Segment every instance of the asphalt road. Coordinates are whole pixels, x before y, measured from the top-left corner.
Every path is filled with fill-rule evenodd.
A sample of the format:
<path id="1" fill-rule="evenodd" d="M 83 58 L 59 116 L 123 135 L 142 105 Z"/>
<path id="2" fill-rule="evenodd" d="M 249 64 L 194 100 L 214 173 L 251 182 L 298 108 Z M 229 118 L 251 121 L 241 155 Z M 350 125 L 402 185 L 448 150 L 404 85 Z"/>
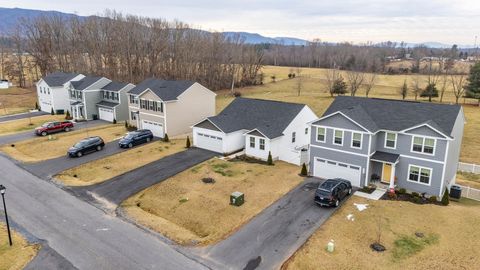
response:
<path id="1" fill-rule="evenodd" d="M 37 111 L 39 112 L 25 113 L 11 115 L 1 116 L 0 118 L 0 122 L 13 121 L 11 120 L 23 119 L 31 117 L 39 116 L 43 115 L 47 115 L 49 114 L 41 111 Z"/>
<path id="2" fill-rule="evenodd" d="M 95 185 L 84 187 L 71 187 L 73 193 L 90 201 L 95 203 L 95 199 L 88 194 L 93 194 L 117 205 L 126 199 L 135 194 L 174 175 L 213 157 L 219 154 L 198 148 L 190 148 L 190 149 L 168 156 L 126 173 L 101 183 Z"/>
<path id="3" fill-rule="evenodd" d="M 32 130 L 22 132 L 8 135 L 0 136 L 0 145 L 13 143 L 19 141 L 30 139 L 38 137 L 38 136 L 34 134 L 34 127 L 32 127 Z M 104 125 L 110 123 L 105 121 L 99 120 L 95 120 L 93 121 L 75 123 L 74 130 L 81 130 L 85 128 L 89 128 L 101 125 Z"/>
<path id="4" fill-rule="evenodd" d="M 39 239 L 43 239 L 48 242 L 49 246 L 70 262 L 73 266 L 79 269 L 179 269 L 206 269 L 204 266 L 180 253 L 168 245 L 135 226 L 118 218 L 104 214 L 104 212 L 46 181 L 42 180 L 18 167 L 6 157 L 0 156 L 0 183 L 7 187 L 6 198 L 9 217 Z"/>
<path id="5" fill-rule="evenodd" d="M 331 216 L 336 208 L 322 208 L 314 203 L 314 192 L 322 180 L 310 178 L 259 214 L 251 221 L 230 237 L 215 245 L 200 250 L 192 249 L 193 252 L 206 260 L 206 264 L 215 269 L 279 269 L 284 262 Z"/>
<path id="6" fill-rule="evenodd" d="M 35 163 L 29 163 L 21 164 L 20 166 L 37 176 L 43 179 L 50 179 L 54 175 L 63 171 L 80 165 L 85 163 L 106 157 L 127 150 L 119 147 L 118 144 L 118 140 L 116 140 L 106 144 L 103 150 L 97 152 L 93 152 L 85 155 L 79 158 L 71 158 L 66 155 L 64 156 L 39 162 Z"/>

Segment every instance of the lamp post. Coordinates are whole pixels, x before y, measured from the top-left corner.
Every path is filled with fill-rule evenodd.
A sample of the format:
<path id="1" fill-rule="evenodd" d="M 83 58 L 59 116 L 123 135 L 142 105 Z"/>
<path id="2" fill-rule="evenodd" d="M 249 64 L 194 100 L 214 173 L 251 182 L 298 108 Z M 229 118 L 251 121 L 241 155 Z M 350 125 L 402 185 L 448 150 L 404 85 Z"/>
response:
<path id="1" fill-rule="evenodd" d="M 6 223 L 7 227 L 8 236 L 9 240 L 9 245 L 12 246 L 12 241 L 9 224 L 8 216 L 5 202 L 5 198 L 4 198 L 6 190 L 6 187 L 2 185 L 0 185 L 0 192 L 2 197 L 4 210 L 5 214 Z"/>

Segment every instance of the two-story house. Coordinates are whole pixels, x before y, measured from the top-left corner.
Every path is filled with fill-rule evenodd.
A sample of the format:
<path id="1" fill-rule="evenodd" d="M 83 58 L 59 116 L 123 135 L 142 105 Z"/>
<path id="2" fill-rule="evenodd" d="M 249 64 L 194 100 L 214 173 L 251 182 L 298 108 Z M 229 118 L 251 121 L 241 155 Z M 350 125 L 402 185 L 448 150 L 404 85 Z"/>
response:
<path id="1" fill-rule="evenodd" d="M 96 103 L 96 105 L 98 108 L 98 115 L 99 119 L 111 122 L 115 121 L 122 121 L 129 120 L 128 97 L 127 92 L 136 86 L 134 84 L 113 81 L 108 84 L 102 87 L 99 92 L 100 96 L 100 102 Z"/>
<path id="2" fill-rule="evenodd" d="M 69 96 L 70 108 L 71 116 L 76 120 L 91 120 L 98 119 L 99 112 L 99 108 L 96 104 L 100 103 L 103 97 L 101 96 L 102 92 L 102 88 L 111 83 L 111 80 L 103 77 L 95 76 L 86 76 L 80 80 L 76 81 L 72 81 L 67 84 L 67 87 Z"/>
<path id="3" fill-rule="evenodd" d="M 268 100 L 245 98 L 239 98 L 234 99 L 224 110 L 217 115 L 205 119 L 193 126 L 193 142 L 194 146 L 223 154 L 233 153 L 244 149 L 246 155 L 266 161 L 270 152 L 273 160 L 280 160 L 299 165 L 308 162 L 308 147 L 310 140 L 309 123 L 318 117 L 307 105 Z"/>
<path id="4" fill-rule="evenodd" d="M 192 81 L 175 80 L 164 80 L 152 78 L 143 81 L 128 92 L 129 96 L 129 108 L 130 124 L 142 129 L 150 129 L 155 136 L 163 138 L 167 134 L 171 136 L 186 134 L 191 132 L 190 127 L 197 122 L 215 114 L 215 100 L 216 94 L 200 84 Z"/>
<path id="5" fill-rule="evenodd" d="M 453 105 L 393 100 L 339 96 L 334 101 L 320 119 L 311 123 L 310 172 L 313 176 L 324 178 L 340 177 L 351 181 L 354 186 L 361 187 L 377 180 L 391 188 L 396 187 L 429 195 L 442 196 L 444 191 L 455 182 L 465 119 L 461 106 Z"/>
<path id="6" fill-rule="evenodd" d="M 50 113 L 52 109 L 56 112 L 59 111 L 65 111 L 70 109 L 69 95 L 67 87 L 67 84 L 72 81 L 77 81 L 81 79 L 86 76 L 81 74 L 73 73 L 55 72 L 50 74 L 49 74 L 38 81 L 36 85 L 37 91 L 38 102 L 40 110 L 45 112 Z"/>

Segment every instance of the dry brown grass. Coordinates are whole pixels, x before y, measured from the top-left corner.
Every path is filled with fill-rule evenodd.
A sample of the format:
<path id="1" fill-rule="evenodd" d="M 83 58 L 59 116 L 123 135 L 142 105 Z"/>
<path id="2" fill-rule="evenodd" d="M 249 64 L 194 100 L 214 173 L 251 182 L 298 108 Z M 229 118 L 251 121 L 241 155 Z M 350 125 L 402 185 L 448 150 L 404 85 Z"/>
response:
<path id="1" fill-rule="evenodd" d="M 349 200 L 323 225 L 312 236 L 302 248 L 301 247 L 282 269 L 429 269 L 473 269 L 480 264 L 480 257 L 478 253 L 480 249 L 480 231 L 478 227 L 480 220 L 480 203 L 468 200 L 459 203 L 453 202 L 447 207 L 432 205 L 417 205 L 409 202 L 389 201 L 372 201 L 354 196 Z M 395 246 L 394 241 L 406 236 L 415 237 L 415 232 L 422 232 L 427 236 L 433 236 L 437 241 L 425 246 L 415 253 L 404 256 L 398 256 L 399 251 L 415 250 L 413 246 L 406 245 L 401 248 Z M 369 245 L 377 239 L 378 216 L 381 220 L 381 242 L 388 249 L 383 253 L 378 253 L 371 250 Z M 362 212 L 357 211 L 353 203 L 369 203 L 369 208 Z M 325 248 L 330 239 L 334 240 L 336 245 L 333 253 L 328 253 Z M 345 218 L 349 214 L 354 214 L 355 220 L 350 222 Z"/>
<path id="2" fill-rule="evenodd" d="M 157 141 L 123 152 L 101 159 L 86 163 L 74 168 L 65 171 L 55 176 L 56 179 L 69 186 L 84 186 L 99 183 L 137 168 L 169 155 L 185 150 L 185 139 L 180 139 L 178 140 L 170 140 L 170 142 Z"/>
<path id="3" fill-rule="evenodd" d="M 306 68 L 302 68 L 303 82 L 303 86 L 300 96 L 297 95 L 296 82 L 297 79 L 286 79 L 272 83 L 267 83 L 260 86 L 246 87 L 237 90 L 245 97 L 276 100 L 290 102 L 302 103 L 307 104 L 317 115 L 321 116 L 334 99 L 326 92 L 324 75 L 327 69 Z M 476 104 L 476 100 L 467 100 L 467 104 L 463 105 L 466 121 L 460 159 L 464 162 L 467 162 L 480 164 L 480 138 L 477 133 L 480 129 L 480 109 Z M 399 88 L 403 85 L 404 80 L 407 79 L 407 84 L 411 79 L 412 75 L 378 75 L 377 81 L 370 94 L 371 97 L 394 99 L 400 99 L 398 92 Z M 217 112 L 221 111 L 224 107 L 228 105 L 233 99 L 229 91 L 221 91 L 217 93 Z M 277 67 L 267 66 L 262 70 L 267 74 L 276 74 L 277 78 L 285 78 L 292 68 L 286 67 Z M 455 101 L 453 92 L 449 85 L 445 93 L 444 102 L 451 103 Z M 364 96 L 365 92 L 362 88 L 357 94 L 357 96 Z M 406 100 L 413 100 L 414 98 L 410 92 Z M 419 98 L 419 101 L 428 101 L 423 98 Z M 426 76 L 420 76 L 426 82 Z"/>
<path id="4" fill-rule="evenodd" d="M 0 269 L 17 270 L 23 269 L 33 258 L 37 254 L 39 247 L 38 245 L 32 245 L 27 242 L 22 236 L 14 231 L 12 231 L 12 236 L 13 246 L 9 247 L 6 225 L 0 222 Z"/>
<path id="5" fill-rule="evenodd" d="M 49 140 L 48 137 L 40 137 L 15 143 L 15 147 L 11 147 L 10 145 L 5 145 L 0 148 L 0 150 L 6 153 L 15 159 L 24 162 L 37 162 L 66 155 L 68 148 L 70 147 L 80 140 L 89 136 L 101 136 L 105 142 L 110 142 L 122 136 L 126 133 L 124 126 L 119 124 L 115 125 L 106 125 L 92 128 L 88 128 L 88 135 L 86 129 L 65 133 L 59 133 L 52 136 L 52 140 Z"/>
<path id="6" fill-rule="evenodd" d="M 218 159 L 211 159 L 179 174 L 161 183 L 151 187 L 135 195 L 122 204 L 127 214 L 139 223 L 159 232 L 171 239 L 181 244 L 199 244 L 204 245 L 213 243 L 223 239 L 301 182 L 302 178 L 298 176 L 299 167 L 282 162 L 276 162 L 274 167 L 261 164 L 222 161 Z M 239 207 L 231 206 L 229 202 L 229 195 L 235 191 L 239 191 L 245 193 L 245 204 Z M 212 177 L 217 181 L 213 184 L 207 184 L 202 182 L 203 177 Z"/>
<path id="7" fill-rule="evenodd" d="M 64 120 L 65 116 L 63 115 L 41 115 L 43 116 L 38 116 L 30 118 L 23 119 L 19 119 L 5 122 L 0 122 L 0 135 L 4 135 L 16 133 L 24 131 L 31 130 L 33 135 L 34 128 L 41 125 L 46 122 Z"/>
<path id="8" fill-rule="evenodd" d="M 471 187 L 471 188 L 480 189 L 480 174 L 476 174 L 464 172 L 457 172 L 456 183 L 460 185 Z"/>
<path id="9" fill-rule="evenodd" d="M 14 87 L 7 89 L 0 89 L 0 116 L 5 115 L 26 112 L 31 109 L 35 109 L 35 104 L 37 100 L 36 89 L 34 88 L 25 89 Z"/>

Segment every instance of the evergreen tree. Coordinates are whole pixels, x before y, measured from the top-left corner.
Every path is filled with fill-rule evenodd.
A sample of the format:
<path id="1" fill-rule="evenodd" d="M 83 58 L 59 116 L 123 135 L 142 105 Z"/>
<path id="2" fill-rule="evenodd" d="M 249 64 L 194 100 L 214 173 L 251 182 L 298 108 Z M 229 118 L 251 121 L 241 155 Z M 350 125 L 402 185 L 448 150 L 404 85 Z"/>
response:
<path id="1" fill-rule="evenodd" d="M 408 88 L 407 83 L 405 78 L 403 86 L 400 89 L 400 93 L 401 95 L 403 100 L 405 100 L 406 97 L 408 93 Z"/>
<path id="2" fill-rule="evenodd" d="M 480 62 L 476 62 L 470 69 L 470 73 L 468 79 L 467 79 L 469 83 L 466 87 L 466 97 L 478 99 L 478 103 L 480 107 Z"/>
<path id="3" fill-rule="evenodd" d="M 299 173 L 303 176 L 307 176 L 308 173 L 307 168 L 305 163 L 304 162 L 302 166 L 301 173 Z"/>
<path id="4" fill-rule="evenodd" d="M 333 94 L 342 95 L 346 93 L 347 93 L 347 85 L 342 76 L 339 76 L 334 82 L 333 84 L 332 91 Z"/>
<path id="5" fill-rule="evenodd" d="M 38 110 L 39 110 L 39 106 L 37 101 L 35 104 L 35 109 Z"/>
<path id="6" fill-rule="evenodd" d="M 169 139 L 168 134 L 165 134 L 165 135 L 163 139 L 164 142 L 169 142 Z"/>
<path id="7" fill-rule="evenodd" d="M 186 148 L 190 148 L 191 146 L 190 140 L 188 135 L 187 137 L 186 144 Z"/>
<path id="8" fill-rule="evenodd" d="M 267 162 L 268 165 L 273 165 L 273 161 L 272 156 L 270 150 L 269 152 Z"/>
<path id="9" fill-rule="evenodd" d="M 438 91 L 435 83 L 429 83 L 425 89 L 420 95 L 422 97 L 428 97 L 429 102 L 433 101 L 432 100 L 432 97 L 438 97 Z"/>
<path id="10" fill-rule="evenodd" d="M 69 110 L 68 109 L 65 115 L 65 119 L 67 120 L 71 120 L 71 118 Z"/>
<path id="11" fill-rule="evenodd" d="M 128 131 L 129 128 L 128 121 L 125 121 L 125 127 Z"/>
<path id="12" fill-rule="evenodd" d="M 117 122 L 115 118 L 114 118 L 112 123 L 115 124 L 117 124 Z"/>
<path id="13" fill-rule="evenodd" d="M 54 109 L 52 107 L 51 110 L 51 115 L 55 115 Z"/>
<path id="14" fill-rule="evenodd" d="M 449 203 L 449 192 L 447 188 L 444 193 L 441 201 L 442 205 L 447 206 Z"/>

